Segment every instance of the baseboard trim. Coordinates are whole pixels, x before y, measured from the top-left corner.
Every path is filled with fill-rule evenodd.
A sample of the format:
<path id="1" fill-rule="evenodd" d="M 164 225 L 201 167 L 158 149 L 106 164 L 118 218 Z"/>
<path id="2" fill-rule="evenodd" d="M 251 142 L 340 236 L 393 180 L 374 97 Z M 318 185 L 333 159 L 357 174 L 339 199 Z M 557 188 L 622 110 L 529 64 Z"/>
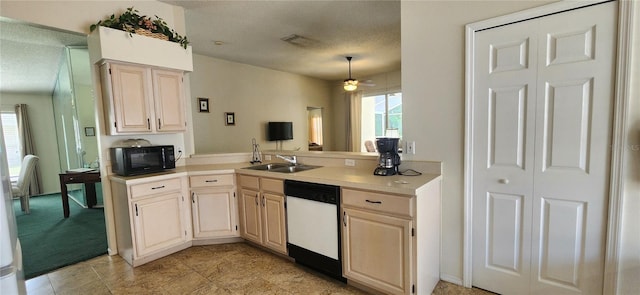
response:
<path id="1" fill-rule="evenodd" d="M 195 246 L 209 245 L 233 243 L 244 242 L 244 241 L 245 240 L 240 237 L 230 237 L 226 238 L 221 238 L 199 239 L 193 239 L 192 241 L 192 245 Z"/>
<path id="2" fill-rule="evenodd" d="M 444 281 L 458 285 L 462 286 L 463 284 L 463 282 L 461 278 L 454 276 L 445 274 L 441 274 L 440 277 L 441 280 Z"/>

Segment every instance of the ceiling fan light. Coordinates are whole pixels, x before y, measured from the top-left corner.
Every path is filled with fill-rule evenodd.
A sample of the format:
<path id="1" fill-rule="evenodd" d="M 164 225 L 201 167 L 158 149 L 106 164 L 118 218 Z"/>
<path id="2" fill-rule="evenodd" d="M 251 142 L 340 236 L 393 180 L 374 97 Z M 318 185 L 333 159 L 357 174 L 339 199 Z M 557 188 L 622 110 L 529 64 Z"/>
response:
<path id="1" fill-rule="evenodd" d="M 358 81 L 353 79 L 346 79 L 344 82 L 344 86 L 343 86 L 345 91 L 352 91 L 356 90 L 358 85 Z"/>

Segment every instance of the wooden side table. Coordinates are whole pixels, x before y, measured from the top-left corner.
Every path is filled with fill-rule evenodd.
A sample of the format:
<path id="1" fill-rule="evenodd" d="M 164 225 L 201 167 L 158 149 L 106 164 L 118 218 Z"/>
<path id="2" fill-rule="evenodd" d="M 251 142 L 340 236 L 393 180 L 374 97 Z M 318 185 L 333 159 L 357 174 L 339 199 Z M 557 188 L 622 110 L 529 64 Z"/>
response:
<path id="1" fill-rule="evenodd" d="M 90 209 L 97 203 L 96 194 L 95 183 L 101 182 L 101 179 L 99 171 L 90 171 L 92 172 L 70 173 L 60 173 L 59 176 L 60 177 L 61 193 L 62 202 L 63 206 L 64 218 L 68 218 L 70 214 L 67 188 L 67 184 L 74 183 L 80 183 L 85 184 L 86 193 L 87 201 L 87 205 Z"/>

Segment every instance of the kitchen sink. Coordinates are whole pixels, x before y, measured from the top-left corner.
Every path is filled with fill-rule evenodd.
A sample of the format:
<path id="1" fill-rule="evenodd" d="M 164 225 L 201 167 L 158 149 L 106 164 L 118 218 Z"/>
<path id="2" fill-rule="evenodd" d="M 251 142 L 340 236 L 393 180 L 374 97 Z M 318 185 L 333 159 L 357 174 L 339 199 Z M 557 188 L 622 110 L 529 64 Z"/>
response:
<path id="1" fill-rule="evenodd" d="M 318 168 L 322 166 L 305 165 L 297 164 L 298 165 L 293 165 L 277 168 L 272 169 L 271 171 L 275 172 L 286 173 L 293 173 L 298 172 L 305 171 Z"/>
<path id="2" fill-rule="evenodd" d="M 254 166 L 244 167 L 244 169 L 268 171 L 279 168 L 285 168 L 292 165 L 285 163 L 272 163 L 268 164 L 256 165 Z"/>
<path id="3" fill-rule="evenodd" d="M 307 165 L 299 164 L 294 165 L 286 163 L 269 163 L 271 164 L 266 164 L 244 167 L 244 169 L 258 170 L 265 171 L 270 171 L 284 173 L 292 173 L 304 171 L 314 169 L 322 166 Z"/>

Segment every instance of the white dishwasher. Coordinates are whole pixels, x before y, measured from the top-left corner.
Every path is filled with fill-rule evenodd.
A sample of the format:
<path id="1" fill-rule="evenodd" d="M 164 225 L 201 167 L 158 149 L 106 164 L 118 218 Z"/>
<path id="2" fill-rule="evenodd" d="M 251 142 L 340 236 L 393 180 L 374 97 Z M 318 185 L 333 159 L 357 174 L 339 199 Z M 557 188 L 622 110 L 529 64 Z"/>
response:
<path id="1" fill-rule="evenodd" d="M 296 262 L 326 274 L 342 281 L 346 281 L 342 276 L 340 229 L 340 219 L 338 207 L 340 202 L 340 188 L 336 186 L 288 180 L 285 180 L 284 189 L 286 197 L 287 232 L 288 240 L 287 246 L 290 257 L 294 258 Z"/>

